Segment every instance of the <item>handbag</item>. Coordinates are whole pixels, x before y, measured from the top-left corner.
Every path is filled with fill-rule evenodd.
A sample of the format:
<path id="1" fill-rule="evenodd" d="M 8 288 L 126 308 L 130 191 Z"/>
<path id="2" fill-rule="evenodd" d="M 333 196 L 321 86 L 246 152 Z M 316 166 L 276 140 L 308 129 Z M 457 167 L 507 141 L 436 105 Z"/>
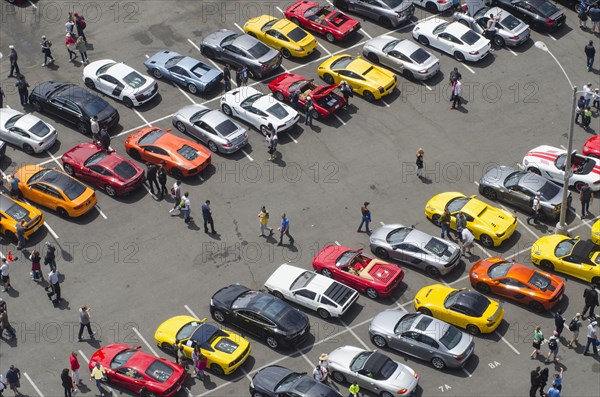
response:
<path id="1" fill-rule="evenodd" d="M 535 341 L 532 343 L 532 347 L 533 347 L 538 350 L 541 348 L 541 343 L 537 341 Z"/>

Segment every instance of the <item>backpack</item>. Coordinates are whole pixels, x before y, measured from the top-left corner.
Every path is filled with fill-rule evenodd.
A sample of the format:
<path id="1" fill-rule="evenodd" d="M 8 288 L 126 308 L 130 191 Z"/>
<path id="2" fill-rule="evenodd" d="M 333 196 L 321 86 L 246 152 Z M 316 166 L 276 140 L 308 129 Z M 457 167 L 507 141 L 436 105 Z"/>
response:
<path id="1" fill-rule="evenodd" d="M 76 25 L 81 29 L 85 29 L 86 27 L 86 23 L 83 17 L 79 17 L 76 21 Z"/>
<path id="2" fill-rule="evenodd" d="M 576 331 L 577 329 L 577 321 L 574 317 L 570 322 L 568 326 L 568 329 L 571 331 Z"/>
<path id="3" fill-rule="evenodd" d="M 554 338 L 548 340 L 548 346 L 550 350 L 555 350 L 557 347 L 557 343 L 556 339 L 552 339 Z"/>

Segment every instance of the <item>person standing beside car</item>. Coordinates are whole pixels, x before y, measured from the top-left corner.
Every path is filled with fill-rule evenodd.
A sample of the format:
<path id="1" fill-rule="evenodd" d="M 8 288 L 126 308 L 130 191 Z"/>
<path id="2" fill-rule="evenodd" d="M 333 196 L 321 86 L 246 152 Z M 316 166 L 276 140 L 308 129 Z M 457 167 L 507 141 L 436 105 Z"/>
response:
<path id="1" fill-rule="evenodd" d="M 540 192 L 537 192 L 533 198 L 531 202 L 531 206 L 532 212 L 530 216 L 526 218 L 526 222 L 530 225 L 530 221 L 533 220 L 536 225 L 540 224 L 539 218 L 541 211 L 542 207 L 541 206 L 541 196 Z"/>
<path id="2" fill-rule="evenodd" d="M 581 213 L 581 217 L 584 218 L 589 215 L 591 215 L 589 212 L 589 207 L 590 205 L 593 201 L 593 196 L 592 191 L 589 185 L 590 184 L 584 183 L 580 191 Z"/>

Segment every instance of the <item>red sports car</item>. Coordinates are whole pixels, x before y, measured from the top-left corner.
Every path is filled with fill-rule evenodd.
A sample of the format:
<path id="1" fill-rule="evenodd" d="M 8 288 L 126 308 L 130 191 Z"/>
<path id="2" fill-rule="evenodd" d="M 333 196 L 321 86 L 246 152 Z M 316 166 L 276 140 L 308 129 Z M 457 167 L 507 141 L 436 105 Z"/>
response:
<path id="1" fill-rule="evenodd" d="M 582 152 L 585 156 L 595 157 L 596 158 L 600 158 L 600 135 L 596 135 L 592 137 L 584 144 Z"/>
<path id="2" fill-rule="evenodd" d="M 338 85 L 319 86 L 312 81 L 303 76 L 289 73 L 284 73 L 272 81 L 268 86 L 278 100 L 283 101 L 288 101 L 291 94 L 296 91 L 299 93 L 298 103 L 300 108 L 304 110 L 306 99 L 310 94 L 315 110 L 312 118 L 327 117 L 345 105 L 346 101 L 342 95 L 337 91 Z"/>
<path id="3" fill-rule="evenodd" d="M 138 188 L 142 185 L 145 180 L 144 171 L 134 163 L 123 158 L 113 151 L 107 151 L 92 143 L 83 143 L 72 148 L 63 155 L 61 159 L 65 172 L 72 176 L 77 177 L 98 187 L 105 190 L 108 195 L 112 197 L 125 195 Z"/>
<path id="4" fill-rule="evenodd" d="M 339 41 L 344 39 L 356 31 L 360 30 L 361 26 L 359 22 L 335 9 L 307 0 L 299 0 L 287 8 L 284 12 L 285 17 L 289 19 L 296 24 L 305 28 L 323 35 L 330 42 Z"/>
<path id="5" fill-rule="evenodd" d="M 123 344 L 112 344 L 99 348 L 92 356 L 88 365 L 90 372 L 98 361 L 103 367 L 109 382 L 129 390 L 138 395 L 141 388 L 145 386 L 151 394 L 157 397 L 171 397 L 183 386 L 186 376 L 184 368 L 170 361 L 140 351 L 141 346 L 133 347 Z"/>
<path id="6" fill-rule="evenodd" d="M 493 293 L 509 299 L 514 300 L 528 306 L 537 312 L 549 310 L 562 299 L 565 289 L 563 280 L 551 274 L 533 269 L 513 261 L 508 261 L 499 257 L 493 257 L 476 262 L 469 272 L 471 285 L 483 293 Z"/>
<path id="7" fill-rule="evenodd" d="M 397 266 L 380 260 L 368 257 L 362 253 L 362 249 L 354 250 L 348 247 L 333 245 L 328 245 L 321 251 L 317 255 L 313 260 L 313 267 L 315 271 L 334 279 L 367 294 L 372 299 L 389 296 L 393 291 L 401 282 L 404 276 L 404 271 Z"/>

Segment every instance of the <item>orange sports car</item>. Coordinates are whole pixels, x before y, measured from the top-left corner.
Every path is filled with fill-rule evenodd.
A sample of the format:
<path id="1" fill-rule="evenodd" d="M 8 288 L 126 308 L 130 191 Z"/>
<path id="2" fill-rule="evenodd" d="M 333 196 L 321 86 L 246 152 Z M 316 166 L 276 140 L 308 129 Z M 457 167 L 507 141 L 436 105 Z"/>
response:
<path id="1" fill-rule="evenodd" d="M 517 301 L 527 305 L 536 312 L 542 312 L 550 309 L 562 299 L 565 288 L 563 280 L 551 274 L 533 269 L 513 261 L 509 261 L 499 257 L 490 258 L 481 260 L 474 264 L 470 271 L 470 281 L 473 287 L 484 293 L 492 292 L 503 297 Z"/>
<path id="2" fill-rule="evenodd" d="M 197 175 L 211 163 L 211 152 L 203 146 L 195 142 L 174 135 L 170 133 L 170 129 L 165 130 L 155 127 L 145 127 L 133 133 L 126 139 L 124 143 L 127 153 L 134 159 L 158 165 L 164 162 L 166 170 L 176 179 Z"/>
<path id="3" fill-rule="evenodd" d="M 26 165 L 17 170 L 12 176 L 19 179 L 18 187 L 25 198 L 36 203 L 56 211 L 60 217 L 78 217 L 88 212 L 96 205 L 97 201 L 94 190 L 88 187 L 65 173 L 56 169 L 48 169 L 35 165 Z"/>

